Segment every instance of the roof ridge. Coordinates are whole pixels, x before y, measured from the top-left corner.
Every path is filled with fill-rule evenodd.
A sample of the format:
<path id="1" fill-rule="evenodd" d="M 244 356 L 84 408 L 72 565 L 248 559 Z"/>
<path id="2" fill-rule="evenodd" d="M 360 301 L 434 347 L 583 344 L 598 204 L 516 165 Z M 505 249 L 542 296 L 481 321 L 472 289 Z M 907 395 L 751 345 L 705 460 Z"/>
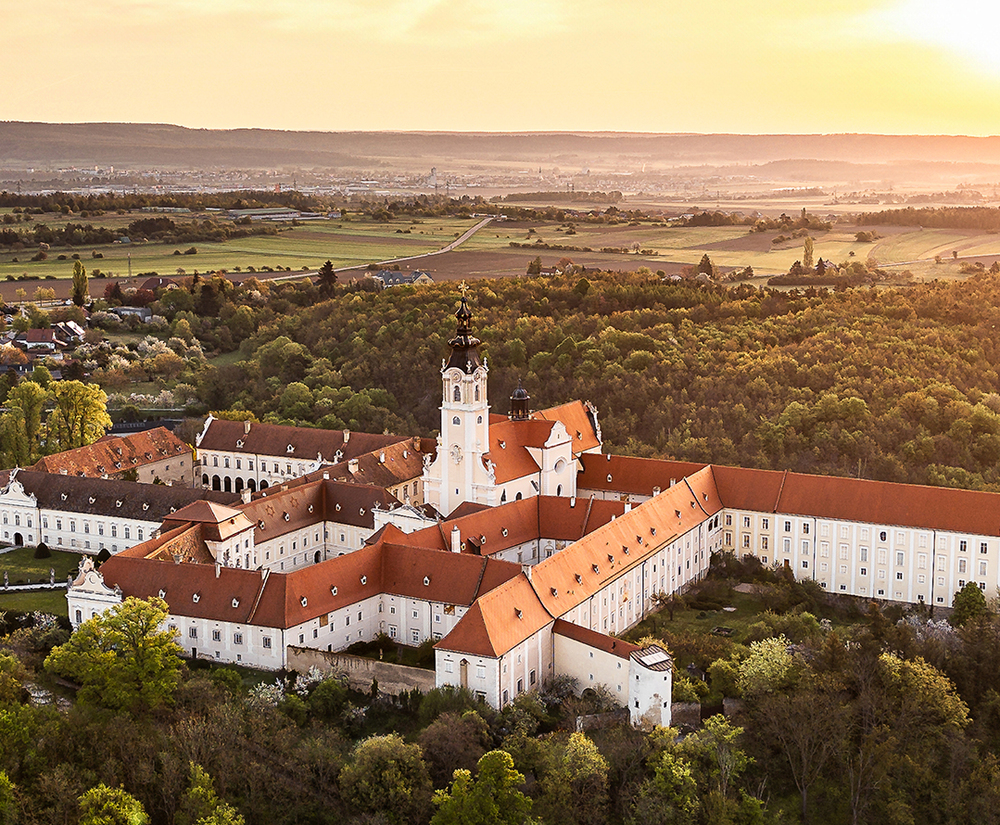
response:
<path id="1" fill-rule="evenodd" d="M 587 528 L 595 500 L 595 495 L 592 494 L 589 499 L 587 511 L 584 518 L 580 536 L 581 539 L 587 535 Z"/>
<path id="2" fill-rule="evenodd" d="M 245 622 L 251 624 L 262 597 L 264 589 L 269 579 L 271 570 L 266 568 L 262 571 L 261 584 L 250 611 Z"/>
<path id="3" fill-rule="evenodd" d="M 698 495 L 697 495 L 689 481 L 689 477 L 685 477 L 682 479 L 685 485 L 691 493 L 694 499 L 700 510 L 704 513 L 706 517 L 711 516 L 698 499 Z"/>
<path id="4" fill-rule="evenodd" d="M 783 473 L 772 512 L 776 513 L 779 512 L 779 507 L 784 487 L 790 471 L 786 468 Z"/>

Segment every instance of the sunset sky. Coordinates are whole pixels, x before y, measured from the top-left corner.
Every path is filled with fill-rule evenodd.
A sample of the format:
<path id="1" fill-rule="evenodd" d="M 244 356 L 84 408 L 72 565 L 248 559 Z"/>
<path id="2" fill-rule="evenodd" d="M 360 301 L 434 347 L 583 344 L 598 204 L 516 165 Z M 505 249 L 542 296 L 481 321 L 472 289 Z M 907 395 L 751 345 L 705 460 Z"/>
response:
<path id="1" fill-rule="evenodd" d="M 326 130 L 553 130 L 764 133 L 861 132 L 987 135 L 1000 133 L 1000 50 L 993 41 L 1000 22 L 1000 7 L 980 0 L 775 0 L 771 2 L 626 0 L 235 0 L 5 0 L 0 119 L 57 122 L 109 121 L 158 122 L 210 128 L 255 127 Z"/>

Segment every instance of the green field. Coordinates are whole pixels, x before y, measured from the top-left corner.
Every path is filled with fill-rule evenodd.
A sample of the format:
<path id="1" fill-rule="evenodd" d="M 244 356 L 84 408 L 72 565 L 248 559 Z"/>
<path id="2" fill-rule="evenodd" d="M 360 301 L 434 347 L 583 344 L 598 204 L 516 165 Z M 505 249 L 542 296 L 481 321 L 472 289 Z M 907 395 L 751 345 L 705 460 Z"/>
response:
<path id="1" fill-rule="evenodd" d="M 8 572 L 10 584 L 32 581 L 48 580 L 50 568 L 54 570 L 56 581 L 65 581 L 68 574 L 76 572 L 81 558 L 79 554 L 52 550 L 50 559 L 34 559 L 34 547 L 22 547 L 0 555 L 0 580 L 4 572 Z"/>
<path id="2" fill-rule="evenodd" d="M 0 611 L 10 610 L 25 612 L 38 611 L 64 617 L 68 614 L 65 589 L 52 591 L 33 591 L 10 593 L 5 593 L 0 590 Z"/>
<path id="3" fill-rule="evenodd" d="M 395 220 L 387 224 L 364 221 L 341 222 L 319 221 L 282 229 L 275 235 L 255 236 L 216 243 L 173 244 L 155 243 L 113 244 L 94 247 L 52 247 L 46 261 L 30 262 L 33 250 L 27 249 L 0 255 L 0 279 L 25 275 L 42 279 L 49 277 L 71 278 L 74 262 L 70 259 L 59 261 L 57 255 L 78 253 L 88 270 L 98 269 L 107 275 L 128 276 L 130 259 L 132 275 L 155 272 L 162 276 L 175 276 L 180 268 L 187 274 L 225 269 L 230 272 L 267 267 L 315 270 L 329 259 L 339 268 L 422 254 L 440 249 L 476 223 L 473 219 L 442 218 L 438 219 Z M 199 251 L 195 255 L 173 254 L 176 250 L 182 253 L 192 245 Z M 101 259 L 92 259 L 93 248 L 105 256 Z"/>

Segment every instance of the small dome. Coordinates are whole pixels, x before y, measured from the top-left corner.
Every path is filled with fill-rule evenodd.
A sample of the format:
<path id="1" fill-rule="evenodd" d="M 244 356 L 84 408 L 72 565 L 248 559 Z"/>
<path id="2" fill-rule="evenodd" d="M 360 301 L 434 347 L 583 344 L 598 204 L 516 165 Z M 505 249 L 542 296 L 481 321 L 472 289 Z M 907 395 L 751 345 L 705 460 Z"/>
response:
<path id="1" fill-rule="evenodd" d="M 511 403 L 510 412 L 509 416 L 511 420 L 527 420 L 529 417 L 529 409 L 530 397 L 527 391 L 523 388 L 520 378 L 517 387 L 510 397 Z"/>

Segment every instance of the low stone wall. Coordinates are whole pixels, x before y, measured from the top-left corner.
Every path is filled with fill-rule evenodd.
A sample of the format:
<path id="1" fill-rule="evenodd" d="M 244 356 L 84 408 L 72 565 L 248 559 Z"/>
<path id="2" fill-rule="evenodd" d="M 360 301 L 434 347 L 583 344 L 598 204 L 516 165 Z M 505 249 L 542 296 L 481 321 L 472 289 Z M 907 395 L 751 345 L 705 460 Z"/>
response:
<path id="1" fill-rule="evenodd" d="M 346 654 L 289 646 L 287 650 L 287 669 L 305 673 L 313 666 L 323 672 L 346 675 L 350 688 L 363 692 L 370 691 L 373 680 L 377 680 L 379 692 L 393 696 L 416 688 L 425 693 L 436 687 L 435 671 L 412 667 Z"/>
<path id="2" fill-rule="evenodd" d="M 699 728 L 701 724 L 701 704 L 696 702 L 694 703 L 686 703 L 674 702 L 671 706 L 671 726 L 679 728 L 686 728 L 691 730 L 695 730 Z"/>
<path id="3" fill-rule="evenodd" d="M 628 725 L 630 717 L 628 709 L 622 709 L 606 713 L 581 716 L 576 717 L 575 724 L 575 728 L 577 732 L 582 732 L 588 730 L 624 725 Z"/>

